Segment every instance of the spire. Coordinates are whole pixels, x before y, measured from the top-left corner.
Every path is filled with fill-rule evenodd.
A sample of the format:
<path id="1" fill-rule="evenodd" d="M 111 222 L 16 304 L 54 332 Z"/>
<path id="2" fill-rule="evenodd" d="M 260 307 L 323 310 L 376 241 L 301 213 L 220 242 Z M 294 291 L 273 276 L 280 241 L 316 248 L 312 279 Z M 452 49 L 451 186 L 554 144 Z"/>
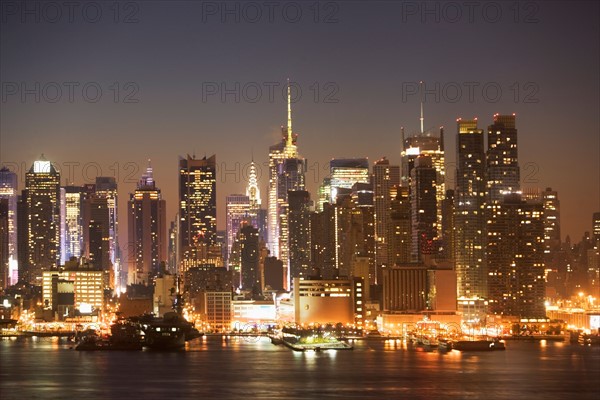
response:
<path id="1" fill-rule="evenodd" d="M 422 89 L 423 81 L 420 81 L 420 91 L 421 95 L 420 110 L 420 131 L 422 135 L 424 132 L 424 123 L 423 104 L 423 93 Z"/>
<path id="2" fill-rule="evenodd" d="M 290 146 L 293 144 L 292 127 L 292 123 L 291 100 L 291 90 L 289 78 L 287 80 L 287 135 L 286 145 Z"/>
<path id="3" fill-rule="evenodd" d="M 246 194 L 249 198 L 251 207 L 253 209 L 258 209 L 261 203 L 260 192 L 258 185 L 257 170 L 255 162 L 254 162 L 253 157 L 250 166 L 248 176 L 248 184 L 246 190 Z"/>

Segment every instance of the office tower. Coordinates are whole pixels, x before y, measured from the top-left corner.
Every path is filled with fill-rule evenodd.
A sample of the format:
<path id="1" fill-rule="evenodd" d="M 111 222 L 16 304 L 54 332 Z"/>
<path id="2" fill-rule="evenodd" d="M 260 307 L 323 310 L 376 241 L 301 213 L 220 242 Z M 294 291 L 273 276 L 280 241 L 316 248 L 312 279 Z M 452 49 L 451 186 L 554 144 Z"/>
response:
<path id="1" fill-rule="evenodd" d="M 128 203 L 128 243 L 133 246 L 133 254 L 128 258 L 129 283 L 151 284 L 153 278 L 159 276 L 161 262 L 167 262 L 166 212 L 166 203 L 153 177 L 153 170 L 150 163 L 138 183 L 135 193 L 131 194 Z"/>
<path id="2" fill-rule="evenodd" d="M 251 204 L 250 196 L 240 194 L 226 195 L 226 242 L 227 250 L 226 254 L 227 258 L 227 266 L 231 271 L 230 257 L 233 245 L 236 239 L 238 233 L 244 224 L 255 225 L 255 222 L 250 214 Z M 239 273 L 239 264 L 236 269 Z"/>
<path id="3" fill-rule="evenodd" d="M 272 255 L 281 259 L 283 263 L 286 287 L 289 287 L 289 277 L 288 270 L 289 266 L 288 231 L 287 211 L 288 203 L 288 191 L 305 190 L 306 160 L 298 155 L 297 146 L 297 135 L 292 132 L 291 98 L 290 87 L 288 82 L 288 112 L 287 129 L 282 127 L 282 133 L 283 137 L 281 142 L 269 148 L 269 182 L 268 205 L 268 232 L 269 248 Z"/>
<path id="4" fill-rule="evenodd" d="M 402 137 L 403 149 L 401 153 L 402 163 L 402 175 L 401 180 L 402 184 L 410 187 L 411 174 L 418 156 L 422 155 L 431 157 L 432 166 L 436 172 L 436 200 L 438 205 L 437 214 L 437 222 L 438 226 L 442 226 L 442 216 L 441 205 L 445 196 L 445 161 L 444 138 L 444 128 L 440 127 L 437 137 L 430 131 L 424 131 L 423 126 L 423 114 L 421 110 L 421 131 L 412 136 L 404 139 L 404 129 L 402 129 Z"/>
<path id="5" fill-rule="evenodd" d="M 273 290 L 283 290 L 283 282 L 284 278 L 283 271 L 283 264 L 280 260 L 275 257 L 266 257 L 264 263 L 264 286 Z"/>
<path id="6" fill-rule="evenodd" d="M 50 162 L 45 160 L 42 155 L 42 160 L 35 161 L 25 177 L 25 189 L 22 194 L 18 212 L 18 223 L 19 237 L 23 241 L 18 244 L 19 252 L 19 278 L 31 284 L 41 285 L 42 273 L 57 265 L 60 261 L 60 174 Z"/>
<path id="7" fill-rule="evenodd" d="M 63 264 L 71 259 L 71 257 L 79 258 L 84 255 L 82 251 L 84 246 L 83 235 L 84 228 L 83 219 L 83 204 L 86 198 L 85 188 L 81 186 L 66 186 L 61 188 L 61 264 Z"/>
<path id="8" fill-rule="evenodd" d="M 357 158 L 355 159 L 332 159 L 330 162 L 330 185 L 331 189 L 330 198 L 331 203 L 335 203 L 338 193 L 342 189 L 346 189 L 350 190 L 355 183 L 369 183 L 369 168 L 368 159 L 364 158 Z"/>
<path id="9" fill-rule="evenodd" d="M 288 196 L 289 250 L 290 258 L 290 279 L 298 277 L 307 279 L 310 272 L 311 260 L 311 238 L 310 215 L 310 208 L 311 202 L 309 192 L 305 191 L 289 191 Z"/>
<path id="10" fill-rule="evenodd" d="M 246 190 L 246 196 L 248 196 L 250 204 L 249 213 L 252 225 L 258 229 L 259 235 L 263 241 L 268 242 L 267 210 L 261 207 L 262 202 L 258 182 L 258 175 L 255 162 L 252 159 L 250 166 L 248 176 L 248 182 Z"/>
<path id="11" fill-rule="evenodd" d="M 315 274 L 326 279 L 332 279 L 336 275 L 335 240 L 335 216 L 336 206 L 327 202 L 323 206 L 323 211 L 311 213 L 310 217 L 311 235 L 311 247 L 312 245 L 311 257 L 312 265 L 315 270 Z"/>
<path id="12" fill-rule="evenodd" d="M 109 230 L 110 223 L 108 199 L 104 197 L 100 197 L 92 196 L 88 201 L 89 212 L 88 235 L 89 239 L 88 248 L 89 260 L 96 267 L 106 272 L 111 270 L 109 238 L 110 237 Z"/>
<path id="13" fill-rule="evenodd" d="M 18 279 L 18 263 L 17 244 L 18 240 L 17 235 L 17 213 L 18 191 L 18 182 L 17 175 L 5 167 L 0 168 L 0 199 L 6 199 L 8 206 L 8 232 L 7 243 L 8 269 L 7 271 L 8 279 L 5 284 L 10 285 L 16 284 Z"/>
<path id="14" fill-rule="evenodd" d="M 520 192 L 520 171 L 518 163 L 517 131 L 515 123 L 515 115 L 504 115 L 494 114 L 494 123 L 488 127 L 487 175 L 487 183 L 488 201 L 490 204 L 500 202 L 504 194 Z"/>
<path id="15" fill-rule="evenodd" d="M 262 290 L 260 282 L 259 259 L 259 238 L 258 229 L 250 225 L 246 225 L 241 228 L 239 234 L 240 238 L 241 268 L 241 281 L 243 290 L 251 290 L 254 297 L 262 293 Z"/>
<path id="16" fill-rule="evenodd" d="M 180 262 L 185 263 L 188 267 L 202 261 L 197 259 L 199 247 L 215 247 L 216 240 L 216 154 L 208 158 L 197 159 L 188 155 L 187 158 L 180 157 L 179 162 L 179 231 L 180 241 L 179 246 Z"/>
<path id="17" fill-rule="evenodd" d="M 541 198 L 544 211 L 543 220 L 544 218 L 544 240 L 545 254 L 549 255 L 553 252 L 560 250 L 561 244 L 560 217 L 560 202 L 558 198 L 558 193 L 550 188 L 546 188 L 546 190 L 541 193 Z"/>
<path id="18" fill-rule="evenodd" d="M 411 261 L 412 243 L 412 212 L 408 186 L 393 186 L 390 190 L 390 198 L 392 199 L 390 205 L 390 223 L 391 239 L 389 247 L 389 266 L 409 263 Z M 381 277 L 377 277 L 379 282 Z"/>
<path id="19" fill-rule="evenodd" d="M 487 289 L 487 273 L 485 259 L 486 232 L 485 203 L 485 159 L 483 130 L 477 128 L 477 120 L 459 120 L 457 122 L 458 129 L 457 140 L 457 161 L 455 203 L 455 260 L 456 266 L 459 309 L 464 315 L 466 320 L 473 321 L 483 316 L 485 312 L 485 301 Z"/>
<path id="20" fill-rule="evenodd" d="M 544 232 L 543 203 L 536 201 L 526 201 L 518 194 L 509 194 L 504 196 L 504 202 L 493 205 L 488 224 L 487 262 L 489 274 L 488 279 L 489 286 L 488 299 L 490 313 L 515 316 L 522 318 L 546 318 L 544 302 L 545 289 L 544 274 Z"/>
<path id="21" fill-rule="evenodd" d="M 376 259 L 376 265 L 387 265 L 393 262 L 389 259 L 390 253 L 390 243 L 393 239 L 392 235 L 393 231 L 390 226 L 391 200 L 391 188 L 400 185 L 400 166 L 390 164 L 389 160 L 384 157 L 374 163 L 373 169 L 372 180 L 374 196 L 375 218 Z"/>
<path id="22" fill-rule="evenodd" d="M 9 203 L 7 198 L 0 198 L 0 292 L 8 286 L 9 286 Z"/>
<path id="23" fill-rule="evenodd" d="M 431 156 L 421 155 L 415 159 L 414 167 L 411 172 L 410 186 L 412 247 L 411 258 L 412 262 L 422 262 L 425 256 L 430 256 L 434 254 L 434 241 L 437 237 L 437 226 L 436 175 L 436 171 L 432 164 Z"/>
<path id="24" fill-rule="evenodd" d="M 455 200 L 454 198 L 455 194 L 454 190 L 446 190 L 446 196 L 442 203 L 442 225 L 441 229 L 442 233 L 441 238 L 442 238 L 441 257 L 445 259 L 454 259 L 455 251 Z"/>
<path id="25" fill-rule="evenodd" d="M 365 284 L 375 283 L 376 263 L 375 265 L 376 251 L 375 228 L 375 210 L 373 185 L 369 183 L 355 183 L 352 188 L 351 199 L 351 236 L 354 243 L 354 248 L 352 256 L 352 264 L 353 266 L 358 258 L 367 259 L 368 273 L 365 277 Z"/>
<path id="26" fill-rule="evenodd" d="M 177 215 L 175 220 L 170 222 L 170 226 L 168 232 L 168 261 L 167 265 L 168 269 L 172 274 L 176 272 L 178 267 L 177 262 L 178 256 L 178 220 Z"/>
<path id="27" fill-rule="evenodd" d="M 109 259 L 112 264 L 116 266 L 118 261 L 119 254 L 118 245 L 118 206 L 117 183 L 115 177 L 96 177 L 95 192 L 95 197 L 105 199 L 108 213 L 108 237 Z"/>

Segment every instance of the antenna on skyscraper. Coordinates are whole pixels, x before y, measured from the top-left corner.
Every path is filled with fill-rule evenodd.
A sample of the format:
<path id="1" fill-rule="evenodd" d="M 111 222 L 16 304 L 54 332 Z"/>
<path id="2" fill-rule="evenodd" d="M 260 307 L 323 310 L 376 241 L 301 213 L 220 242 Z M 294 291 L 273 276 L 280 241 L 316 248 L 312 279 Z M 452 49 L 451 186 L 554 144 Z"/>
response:
<path id="1" fill-rule="evenodd" d="M 292 122 L 291 101 L 291 92 L 290 81 L 288 77 L 287 82 L 287 111 L 288 115 L 287 128 L 287 144 L 290 145 L 293 143 L 292 128 Z"/>
<path id="2" fill-rule="evenodd" d="M 420 92 L 421 96 L 420 107 L 420 131 L 422 135 L 424 132 L 424 123 L 423 104 L 423 91 L 422 89 L 423 81 L 420 81 Z"/>

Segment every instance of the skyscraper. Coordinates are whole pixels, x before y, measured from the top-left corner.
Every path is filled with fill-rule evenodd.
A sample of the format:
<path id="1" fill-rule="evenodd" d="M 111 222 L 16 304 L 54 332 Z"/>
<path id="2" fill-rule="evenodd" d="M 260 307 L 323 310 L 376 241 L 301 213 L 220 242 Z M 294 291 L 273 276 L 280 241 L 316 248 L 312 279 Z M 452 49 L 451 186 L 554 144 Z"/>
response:
<path id="1" fill-rule="evenodd" d="M 389 160 L 384 157 L 374 163 L 373 170 L 372 179 L 374 199 L 375 215 L 376 265 L 387 265 L 393 262 L 390 258 L 390 243 L 393 239 L 393 229 L 390 229 L 391 195 L 391 188 L 400 185 L 400 166 L 390 164 Z"/>
<path id="2" fill-rule="evenodd" d="M 0 290 L 2 290 L 9 286 L 9 252 L 8 248 L 9 240 L 9 213 L 8 198 L 0 198 Z"/>
<path id="3" fill-rule="evenodd" d="M 592 230 L 593 236 L 596 241 L 600 241 L 600 212 L 596 212 L 593 214 L 593 218 L 592 222 L 593 226 Z"/>
<path id="4" fill-rule="evenodd" d="M 546 190 L 542 192 L 542 201 L 544 212 L 543 216 L 544 222 L 544 245 L 545 249 L 544 251 L 548 256 L 554 251 L 560 250 L 561 244 L 560 213 L 560 202 L 558 198 L 558 193 L 550 188 L 546 188 Z"/>
<path id="5" fill-rule="evenodd" d="M 458 129 L 457 142 L 457 160 L 455 204 L 455 224 L 456 228 L 455 245 L 455 257 L 457 276 L 458 306 L 468 320 L 474 320 L 481 317 L 485 311 L 485 299 L 487 295 L 487 272 L 485 260 L 486 233 L 485 202 L 486 187 L 485 178 L 485 159 L 483 130 L 477 128 L 477 120 L 459 120 L 457 122 Z"/>
<path id="6" fill-rule="evenodd" d="M 229 270 L 236 271 L 239 275 L 239 260 L 233 262 L 231 255 L 234 243 L 238 238 L 238 233 L 243 225 L 253 225 L 253 222 L 250 213 L 251 202 L 249 196 L 240 194 L 226 195 L 226 249 L 227 262 L 226 264 Z"/>
<path id="7" fill-rule="evenodd" d="M 268 237 L 271 254 L 281 259 L 284 266 L 284 278 L 288 283 L 285 287 L 289 287 L 289 251 L 288 244 L 289 234 L 287 217 L 288 197 L 288 191 L 305 190 L 306 160 L 298 155 L 297 146 L 297 135 L 292 131 L 291 97 L 290 86 L 288 82 L 288 114 L 287 129 L 282 127 L 283 138 L 281 142 L 269 148 L 269 182 L 268 205 Z"/>
<path id="8" fill-rule="evenodd" d="M 442 214 L 441 205 L 445 196 L 445 161 L 444 138 L 444 130 L 441 126 L 438 137 L 430 131 L 424 131 L 423 126 L 423 115 L 421 112 L 421 131 L 410 137 L 404 139 L 404 129 L 402 129 L 402 135 L 403 149 L 401 153 L 402 163 L 402 184 L 410 187 L 411 173 L 415 165 L 416 158 L 420 155 L 430 156 L 432 165 L 436 172 L 436 199 L 438 207 L 437 210 L 437 223 L 440 227 L 442 223 Z"/>
<path id="9" fill-rule="evenodd" d="M 61 264 L 65 264 L 72 257 L 79 258 L 83 255 L 82 251 L 84 246 L 83 235 L 84 227 L 83 220 L 82 207 L 86 197 L 86 193 L 84 187 L 80 186 L 65 186 L 61 188 Z"/>
<path id="10" fill-rule="evenodd" d="M 239 232 L 239 236 L 241 259 L 241 283 L 243 289 L 252 291 L 253 296 L 260 294 L 262 290 L 260 282 L 259 263 L 259 237 L 258 230 L 254 227 L 250 225 L 244 225 Z"/>
<path id="11" fill-rule="evenodd" d="M 436 171 L 432 164 L 431 157 L 424 155 L 419 155 L 415 160 L 414 167 L 411 172 L 410 186 L 411 214 L 412 251 L 411 262 L 419 262 L 423 261 L 423 255 L 430 255 L 434 254 L 434 241 L 437 237 L 437 224 L 436 175 Z"/>
<path id="12" fill-rule="evenodd" d="M 409 188 L 406 186 L 393 186 L 390 191 L 392 200 L 391 205 L 390 221 L 391 239 L 389 250 L 389 265 L 397 265 L 409 263 L 411 261 L 412 241 L 412 223 L 411 204 L 409 194 Z M 380 277 L 378 275 L 378 282 Z"/>
<path id="13" fill-rule="evenodd" d="M 216 245 L 216 154 L 208 158 L 197 159 L 188 155 L 186 159 L 180 157 L 179 164 L 179 209 L 180 261 L 184 261 L 188 265 L 195 264 L 197 252 L 193 249 L 201 245 L 208 247 Z"/>
<path id="14" fill-rule="evenodd" d="M 338 193 L 341 189 L 345 189 L 348 194 L 355 183 L 369 183 L 369 168 L 368 159 L 364 158 L 355 158 L 353 159 L 332 159 L 330 162 L 330 187 L 331 185 L 330 199 L 331 203 L 335 203 Z"/>
<path id="15" fill-rule="evenodd" d="M 18 184 L 17 175 L 4 166 L 0 170 L 0 199 L 7 199 L 7 230 L 7 251 L 6 256 L 8 257 L 7 284 L 15 284 L 19 272 L 12 270 L 18 266 L 17 241 L 18 243 L 17 232 L 17 214 L 18 192 Z"/>
<path id="16" fill-rule="evenodd" d="M 42 160 L 35 161 L 25 177 L 25 190 L 23 191 L 19 216 L 19 229 L 24 230 L 18 234 L 25 241 L 17 246 L 22 249 L 19 254 L 24 256 L 19 258 L 19 275 L 24 281 L 34 284 L 41 285 L 42 273 L 57 265 L 60 261 L 60 174 L 51 162 L 46 160 L 42 156 Z"/>
<path id="17" fill-rule="evenodd" d="M 291 279 L 298 277 L 307 279 L 310 272 L 311 262 L 311 240 L 310 217 L 310 194 L 306 191 L 289 191 L 288 196 L 289 206 L 288 210 L 289 232 L 290 275 Z"/>
<path id="18" fill-rule="evenodd" d="M 488 295 L 489 311 L 495 314 L 515 316 L 522 318 L 546 318 L 544 302 L 545 289 L 544 274 L 544 232 L 543 205 L 539 201 L 523 201 L 520 194 L 506 194 L 503 202 L 492 205 L 488 229 L 487 257 L 489 290 Z"/>
<path id="19" fill-rule="evenodd" d="M 487 181 L 488 201 L 490 204 L 500 202 L 505 194 L 519 192 L 520 190 L 520 171 L 518 161 L 517 132 L 515 121 L 515 115 L 504 115 L 494 114 L 494 123 L 488 127 L 487 175 Z"/>
<path id="20" fill-rule="evenodd" d="M 100 268 L 109 273 L 110 279 L 108 285 L 112 288 L 121 286 L 122 281 L 126 274 L 121 272 L 119 243 L 118 236 L 118 198 L 117 183 L 115 177 L 96 177 L 95 190 L 91 196 L 94 200 L 92 202 L 92 219 L 90 225 L 90 251 L 92 240 L 96 249 L 95 255 L 97 258 L 95 267 Z"/>
<path id="21" fill-rule="evenodd" d="M 128 242 L 131 247 L 132 254 L 128 257 L 128 283 L 141 283 L 150 284 L 153 278 L 160 274 L 160 264 L 167 261 L 166 202 L 162 197 L 161 192 L 154 181 L 152 168 L 150 162 L 145 172 L 138 183 L 135 193 L 131 194 L 128 203 Z"/>
<path id="22" fill-rule="evenodd" d="M 455 190 L 446 190 L 446 196 L 442 203 L 442 214 L 443 214 L 441 231 L 442 229 L 442 247 L 441 256 L 445 259 L 454 259 L 455 253 Z"/>

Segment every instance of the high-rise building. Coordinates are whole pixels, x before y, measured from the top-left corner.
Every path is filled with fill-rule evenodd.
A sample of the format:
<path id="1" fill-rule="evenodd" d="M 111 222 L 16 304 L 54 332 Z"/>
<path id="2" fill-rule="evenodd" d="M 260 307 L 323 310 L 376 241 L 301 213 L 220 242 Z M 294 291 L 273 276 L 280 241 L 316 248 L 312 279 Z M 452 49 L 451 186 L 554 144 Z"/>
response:
<path id="1" fill-rule="evenodd" d="M 421 112 L 421 131 L 410 137 L 404 139 L 404 131 L 402 128 L 402 137 L 403 149 L 401 153 L 402 159 L 402 184 L 410 187 L 411 172 L 415 166 L 415 161 L 419 155 L 430 156 L 432 165 L 436 172 L 436 192 L 438 208 L 437 211 L 437 223 L 440 227 L 442 223 L 442 216 L 441 205 L 445 196 L 445 161 L 444 138 L 444 129 L 441 127 L 437 136 L 430 131 L 424 131 L 423 126 L 423 116 Z"/>
<path id="2" fill-rule="evenodd" d="M 415 160 L 414 167 L 411 172 L 410 186 L 411 214 L 412 251 L 411 262 L 418 262 L 423 261 L 423 255 L 433 255 L 435 247 L 434 242 L 437 237 L 437 220 L 436 179 L 436 171 L 432 164 L 432 160 L 430 156 L 420 155 Z"/>
<path id="3" fill-rule="evenodd" d="M 372 283 L 375 283 L 376 266 L 375 262 L 376 258 L 375 219 L 375 210 L 373 185 L 369 183 L 355 183 L 352 188 L 351 199 L 351 240 L 354 245 L 354 250 L 352 256 L 352 265 L 356 264 L 358 258 L 367 259 L 368 271 L 367 275 L 361 275 L 364 279 L 367 286 Z"/>
<path id="4" fill-rule="evenodd" d="M 240 194 L 234 194 L 226 196 L 226 243 L 227 249 L 226 254 L 227 260 L 226 265 L 231 270 L 236 270 L 239 274 L 239 264 L 235 266 L 231 264 L 231 255 L 233 246 L 241 227 L 245 224 L 254 225 L 255 223 L 250 213 L 251 204 L 249 196 Z"/>
<path id="5" fill-rule="evenodd" d="M 155 277 L 159 275 L 161 263 L 167 261 L 166 212 L 166 202 L 162 197 L 160 189 L 156 187 L 152 168 L 150 163 L 137 185 L 135 193 L 131 194 L 128 204 L 128 242 L 132 248 L 133 254 L 129 254 L 128 263 L 129 274 L 128 283 L 135 283 L 150 284 Z"/>
<path id="6" fill-rule="evenodd" d="M 251 225 L 246 225 L 240 228 L 239 236 L 241 259 L 241 282 L 243 290 L 251 290 L 253 297 L 259 295 L 262 291 L 260 280 L 259 261 L 259 237 L 258 230 Z"/>
<path id="7" fill-rule="evenodd" d="M 8 267 L 7 273 L 8 277 L 6 283 L 8 285 L 16 284 L 18 277 L 18 261 L 17 244 L 18 240 L 17 235 L 17 213 L 18 191 L 18 183 L 17 174 L 2 166 L 0 169 L 0 199 L 7 199 L 8 215 L 7 247 Z"/>
<path id="8" fill-rule="evenodd" d="M 391 204 L 390 222 L 391 238 L 389 249 L 389 262 L 390 266 L 404 264 L 411 262 L 412 240 L 412 215 L 411 204 L 409 194 L 409 188 L 406 186 L 395 186 L 390 189 L 392 199 Z"/>
<path id="9" fill-rule="evenodd" d="M 9 240 L 9 206 L 8 199 L 4 198 L 0 198 L 0 291 L 9 286 L 9 246 L 8 248 Z"/>
<path id="10" fill-rule="evenodd" d="M 521 194 L 506 194 L 502 203 L 496 203 L 492 205 L 488 224 L 487 263 L 489 273 L 488 280 L 489 288 L 488 295 L 489 309 L 490 313 L 530 318 L 546 318 L 544 302 L 545 289 L 544 274 L 544 229 L 543 206 L 542 202 L 522 200 Z"/>
<path id="11" fill-rule="evenodd" d="M 455 253 L 455 194 L 454 190 L 446 190 L 446 196 L 442 203 L 442 235 L 441 257 L 445 259 L 454 259 Z"/>
<path id="12" fill-rule="evenodd" d="M 391 221 L 390 218 L 392 197 L 391 199 L 391 188 L 400 185 L 400 166 L 390 164 L 389 160 L 384 157 L 374 163 L 373 169 L 372 180 L 374 197 L 375 217 L 376 260 L 376 265 L 387 265 L 393 261 L 389 259 L 390 251 L 390 243 L 393 239 L 393 229 L 389 226 Z"/>
<path id="13" fill-rule="evenodd" d="M 60 174 L 51 162 L 46 160 L 42 156 L 42 160 L 35 161 L 25 177 L 25 189 L 22 195 L 18 218 L 19 238 L 24 241 L 19 244 L 19 278 L 32 284 L 41 285 L 43 272 L 57 265 L 60 261 Z"/>
<path id="14" fill-rule="evenodd" d="M 179 262 L 183 262 L 188 266 L 196 263 L 195 257 L 204 251 L 196 251 L 199 246 L 211 247 L 215 246 L 217 229 L 216 216 L 216 155 L 207 158 L 197 159 L 188 155 L 186 159 L 180 157 L 179 164 L 179 214 L 180 258 Z"/>
<path id="15" fill-rule="evenodd" d="M 520 192 L 520 171 L 518 161 L 517 132 L 515 121 L 515 115 L 504 115 L 494 114 L 494 123 L 488 127 L 487 175 L 487 183 L 488 201 L 490 204 L 500 202 L 505 194 Z"/>
<path id="16" fill-rule="evenodd" d="M 550 188 L 545 188 L 547 189 L 541 193 L 542 201 L 544 212 L 544 245 L 545 249 L 544 252 L 548 255 L 555 251 L 560 250 L 561 244 L 560 215 L 560 202 L 558 198 L 558 193 Z"/>
<path id="17" fill-rule="evenodd" d="M 465 320 L 474 320 L 482 317 L 485 312 L 485 299 L 487 295 L 487 274 L 485 253 L 486 239 L 485 196 L 486 192 L 484 138 L 483 130 L 477 128 L 477 120 L 459 120 L 457 122 L 458 127 L 457 144 L 457 160 L 455 204 L 455 256 L 459 310 L 466 316 Z"/>
<path id="18" fill-rule="evenodd" d="M 311 202 L 309 192 L 305 191 L 289 191 L 288 196 L 289 245 L 290 263 L 290 278 L 292 279 L 297 277 L 308 278 L 311 266 L 311 238 L 310 215 L 310 208 Z"/>
<path id="19" fill-rule="evenodd" d="M 281 142 L 269 148 L 269 182 L 268 205 L 268 236 L 270 253 L 283 261 L 286 287 L 289 287 L 289 250 L 288 246 L 289 234 L 287 217 L 288 197 L 288 191 L 305 190 L 306 160 L 298 155 L 297 146 L 297 136 L 292 129 L 291 98 L 290 86 L 288 82 L 288 114 L 287 129 L 282 127 L 282 133 L 283 137 Z"/>
<path id="20" fill-rule="evenodd" d="M 332 159 L 330 162 L 330 202 L 335 204 L 339 190 L 344 189 L 350 190 L 355 183 L 369 183 L 369 168 L 368 159 L 364 158 L 357 158 L 353 159 Z"/>
<path id="21" fill-rule="evenodd" d="M 79 258 L 83 256 L 84 241 L 83 230 L 84 232 L 83 209 L 83 205 L 86 198 L 85 188 L 81 186 L 71 186 L 61 187 L 61 264 L 63 264 L 71 259 L 71 257 Z"/>

